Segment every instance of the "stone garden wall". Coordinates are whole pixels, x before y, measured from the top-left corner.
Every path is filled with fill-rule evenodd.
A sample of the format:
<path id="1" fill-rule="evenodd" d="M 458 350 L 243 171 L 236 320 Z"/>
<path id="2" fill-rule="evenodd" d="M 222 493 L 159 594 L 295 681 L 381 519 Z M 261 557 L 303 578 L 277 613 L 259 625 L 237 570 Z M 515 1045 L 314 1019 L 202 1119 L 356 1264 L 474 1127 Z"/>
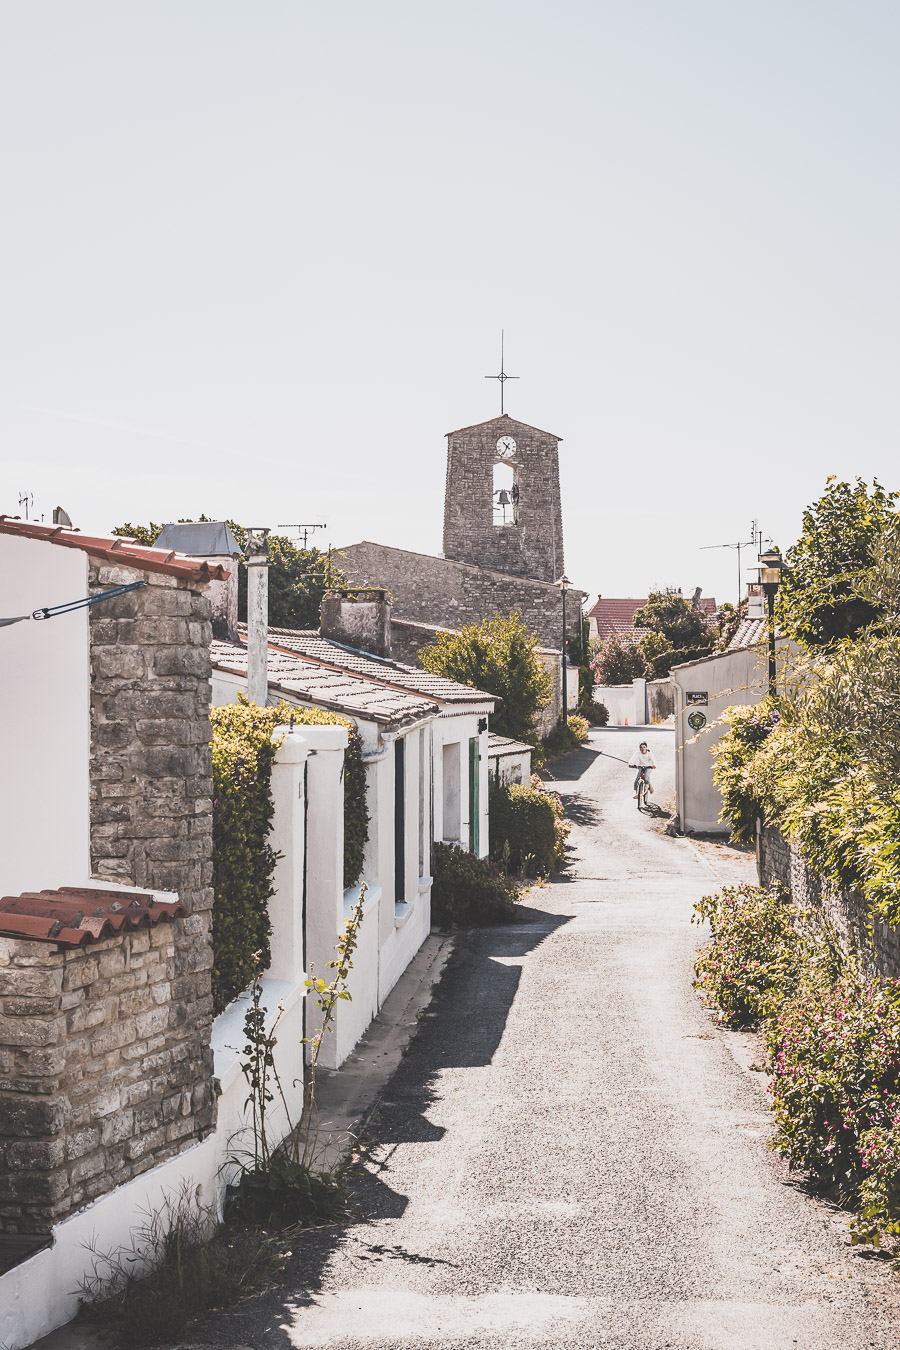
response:
<path id="1" fill-rule="evenodd" d="M 0 1230 L 37 1232 L 209 1133 L 215 1122 L 211 1047 L 212 784 L 210 752 L 210 609 L 202 584 L 125 567 L 91 564 L 91 589 L 146 580 L 146 586 L 90 609 L 90 873 L 95 878 L 155 891 L 177 892 L 187 917 L 73 949 L 45 942 L 0 941 Z"/>
<path id="2" fill-rule="evenodd" d="M 204 1050 L 185 1004 L 172 997 L 184 938 L 182 919 L 72 949 L 44 943 L 0 938 L 0 1227 L 4 1233 L 43 1233 L 79 1208 L 167 1158 L 210 1131 L 214 1118 L 213 1088 Z"/>
<path id="3" fill-rule="evenodd" d="M 900 932 L 876 920 L 871 926 L 866 902 L 858 890 L 839 888 L 814 873 L 805 861 L 798 847 L 786 839 L 776 827 L 765 825 L 760 828 L 757 839 L 757 865 L 760 884 L 766 886 L 777 883 L 789 890 L 795 902 L 825 919 L 835 930 L 845 949 L 858 955 L 868 974 L 900 980 Z"/>

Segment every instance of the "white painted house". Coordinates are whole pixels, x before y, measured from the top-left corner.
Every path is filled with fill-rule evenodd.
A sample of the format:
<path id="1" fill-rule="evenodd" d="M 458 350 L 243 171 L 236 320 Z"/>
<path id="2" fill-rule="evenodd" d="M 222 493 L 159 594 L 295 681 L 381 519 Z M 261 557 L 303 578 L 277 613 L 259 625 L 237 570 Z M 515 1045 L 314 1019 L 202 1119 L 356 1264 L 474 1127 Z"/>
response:
<path id="1" fill-rule="evenodd" d="M 367 886 L 364 920 L 349 986 L 352 999 L 338 1007 L 335 1034 L 326 1040 L 320 1062 L 335 1068 L 348 1056 L 430 930 L 431 841 L 447 840 L 485 856 L 488 850 L 488 789 L 487 720 L 495 699 L 478 691 L 322 637 L 317 631 L 271 630 L 268 651 L 268 701 L 336 712 L 353 720 L 362 738 L 370 822 L 362 881 L 345 893 L 342 883 L 341 757 L 316 755 L 309 784 L 310 850 L 330 850 L 330 865 L 318 867 L 311 852 L 305 913 L 308 960 L 322 974 L 363 881 Z M 228 704 L 247 688 L 248 651 L 244 644 L 213 643 L 213 704 Z M 327 817 L 328 824 L 313 829 L 313 817 Z M 302 726 L 301 735 L 325 729 Z"/>

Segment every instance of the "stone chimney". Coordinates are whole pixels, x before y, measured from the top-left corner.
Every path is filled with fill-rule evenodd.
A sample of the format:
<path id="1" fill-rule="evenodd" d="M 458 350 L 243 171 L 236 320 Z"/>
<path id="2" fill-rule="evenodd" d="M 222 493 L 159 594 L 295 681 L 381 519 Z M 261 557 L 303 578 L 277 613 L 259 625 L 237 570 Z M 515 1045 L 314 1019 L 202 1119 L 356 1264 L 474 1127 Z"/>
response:
<path id="1" fill-rule="evenodd" d="M 210 601 L 213 637 L 223 641 L 238 642 L 237 620 L 238 570 L 241 550 L 227 523 L 202 521 L 167 524 L 155 541 L 154 547 L 170 549 L 190 556 L 207 558 L 211 563 L 221 563 L 229 575 L 223 580 L 211 580 L 205 593 Z"/>
<path id="2" fill-rule="evenodd" d="M 321 636 L 353 648 L 369 652 L 382 657 L 391 657 L 391 622 L 392 602 L 388 592 L 383 588 L 361 587 L 329 591 L 323 598 L 320 608 L 320 632 Z"/>

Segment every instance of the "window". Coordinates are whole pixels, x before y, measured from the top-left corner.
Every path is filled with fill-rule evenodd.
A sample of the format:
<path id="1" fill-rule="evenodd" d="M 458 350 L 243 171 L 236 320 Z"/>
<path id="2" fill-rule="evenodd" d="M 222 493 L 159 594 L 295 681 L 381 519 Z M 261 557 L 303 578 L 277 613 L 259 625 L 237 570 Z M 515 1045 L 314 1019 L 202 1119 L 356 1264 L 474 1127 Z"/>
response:
<path id="1" fill-rule="evenodd" d="M 460 840 L 461 817 L 461 747 L 459 742 L 443 745 L 442 776 L 443 799 L 442 814 L 442 837 L 444 842 L 457 844 Z"/>

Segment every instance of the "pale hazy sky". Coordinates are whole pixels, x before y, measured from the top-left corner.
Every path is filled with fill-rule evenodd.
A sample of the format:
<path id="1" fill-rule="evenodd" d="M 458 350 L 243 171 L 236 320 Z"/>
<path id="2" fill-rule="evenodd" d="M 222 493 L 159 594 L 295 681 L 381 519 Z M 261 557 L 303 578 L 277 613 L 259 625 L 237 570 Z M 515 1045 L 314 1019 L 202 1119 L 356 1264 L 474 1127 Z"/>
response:
<path id="1" fill-rule="evenodd" d="M 61 502 L 83 529 L 193 515 L 232 516 L 247 524 L 327 521 L 323 545 L 366 538 L 435 553 L 440 549 L 446 432 L 498 411 L 499 329 L 505 327 L 510 413 L 561 436 L 567 574 L 588 592 L 640 595 L 659 583 L 735 598 L 735 556 L 698 547 L 746 537 L 752 515 L 785 547 L 829 473 L 900 483 L 898 447 L 900 6 L 893 0 L 516 0 L 350 0 L 312 5 L 284 0 L 6 0 L 0 31 L 0 122 L 2 126 L 0 510 L 16 513 L 19 492 L 33 491 L 38 514 Z"/>

